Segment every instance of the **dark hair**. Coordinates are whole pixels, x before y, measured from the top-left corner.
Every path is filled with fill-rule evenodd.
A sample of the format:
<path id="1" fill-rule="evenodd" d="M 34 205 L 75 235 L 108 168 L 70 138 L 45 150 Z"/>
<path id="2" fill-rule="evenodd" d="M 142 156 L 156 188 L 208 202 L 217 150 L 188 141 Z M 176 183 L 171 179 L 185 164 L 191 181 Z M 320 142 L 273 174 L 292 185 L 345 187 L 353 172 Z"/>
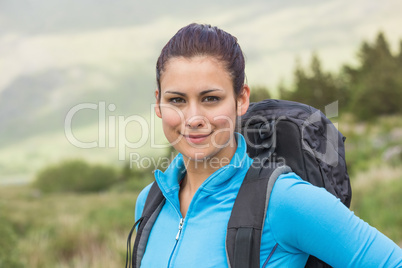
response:
<path id="1" fill-rule="evenodd" d="M 237 42 L 237 38 L 226 32 L 216 27 L 212 27 L 211 25 L 193 23 L 180 29 L 169 41 L 163 48 L 156 64 L 156 74 L 158 89 L 160 93 L 160 80 L 166 64 L 170 58 L 179 57 L 184 57 L 189 58 L 197 56 L 211 56 L 215 57 L 222 62 L 229 73 L 232 79 L 235 96 L 237 96 L 241 93 L 245 78 L 245 63 L 244 56 L 240 47 Z"/>

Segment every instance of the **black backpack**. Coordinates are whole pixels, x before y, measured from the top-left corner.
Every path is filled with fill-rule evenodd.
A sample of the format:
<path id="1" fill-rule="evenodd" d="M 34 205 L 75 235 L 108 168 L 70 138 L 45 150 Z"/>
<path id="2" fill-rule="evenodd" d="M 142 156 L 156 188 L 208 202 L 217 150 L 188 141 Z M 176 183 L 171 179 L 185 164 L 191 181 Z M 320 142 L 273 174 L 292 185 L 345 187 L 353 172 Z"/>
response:
<path id="1" fill-rule="evenodd" d="M 271 99 L 251 104 L 246 114 L 242 117 L 238 128 L 245 138 L 247 143 L 247 154 L 255 160 L 247 173 L 236 198 L 229 221 L 227 229 L 226 246 L 229 267 L 235 268 L 260 267 L 260 252 L 261 234 L 272 188 L 276 180 L 281 174 L 293 171 L 303 179 L 317 186 L 325 188 L 329 192 L 337 197 L 349 208 L 351 200 L 351 189 L 349 177 L 346 170 L 344 143 L 345 139 L 326 116 L 318 110 L 310 106 L 295 102 Z M 151 186 L 141 218 L 135 223 L 128 237 L 127 245 L 126 266 L 139 267 L 141 262 L 152 226 L 164 203 L 165 199 L 156 183 Z M 310 256 L 305 267 L 331 267 L 314 257 Z M 138 228 L 131 259 L 131 236 L 138 223 Z M 266 264 L 274 252 L 274 249 L 264 264 Z"/>

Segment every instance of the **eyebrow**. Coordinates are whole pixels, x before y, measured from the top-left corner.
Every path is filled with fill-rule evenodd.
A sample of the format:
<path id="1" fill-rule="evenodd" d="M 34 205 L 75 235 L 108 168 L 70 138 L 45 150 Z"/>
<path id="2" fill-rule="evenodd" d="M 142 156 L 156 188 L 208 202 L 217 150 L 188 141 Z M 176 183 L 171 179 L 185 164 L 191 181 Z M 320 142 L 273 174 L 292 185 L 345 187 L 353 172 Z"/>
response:
<path id="1" fill-rule="evenodd" d="M 219 91 L 223 91 L 220 89 L 209 89 L 207 90 L 201 91 L 200 95 L 204 95 L 210 93 L 210 92 Z M 165 91 L 165 95 L 167 93 L 172 94 L 176 94 L 182 96 L 186 96 L 187 94 L 181 92 L 175 91 Z"/>

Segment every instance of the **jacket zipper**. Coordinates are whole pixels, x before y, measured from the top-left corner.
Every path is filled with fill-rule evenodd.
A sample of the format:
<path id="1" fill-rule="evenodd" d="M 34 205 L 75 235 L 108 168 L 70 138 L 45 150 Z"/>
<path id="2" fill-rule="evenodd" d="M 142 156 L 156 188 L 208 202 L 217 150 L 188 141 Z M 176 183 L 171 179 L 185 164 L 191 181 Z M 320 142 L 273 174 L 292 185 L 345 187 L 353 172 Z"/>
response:
<path id="1" fill-rule="evenodd" d="M 167 267 L 169 268 L 171 265 L 171 261 L 177 246 L 180 236 L 181 232 L 183 228 L 184 219 L 182 218 L 180 218 L 179 227 L 178 234 L 177 232 L 175 244 L 169 258 L 168 265 Z"/>
<path id="2" fill-rule="evenodd" d="M 183 229 L 183 224 L 184 220 L 185 219 L 181 218 L 179 224 L 179 230 L 176 237 L 176 242 L 178 240 L 181 233 L 182 227 Z"/>

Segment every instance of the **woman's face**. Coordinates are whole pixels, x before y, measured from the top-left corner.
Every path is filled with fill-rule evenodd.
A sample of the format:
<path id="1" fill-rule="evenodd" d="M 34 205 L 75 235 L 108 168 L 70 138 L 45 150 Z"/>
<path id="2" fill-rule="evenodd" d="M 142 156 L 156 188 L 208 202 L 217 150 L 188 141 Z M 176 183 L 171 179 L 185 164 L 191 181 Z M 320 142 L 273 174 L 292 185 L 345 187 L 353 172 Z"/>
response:
<path id="1" fill-rule="evenodd" d="M 161 78 L 161 92 L 156 91 L 157 105 L 155 109 L 156 113 L 162 120 L 164 133 L 169 142 L 174 146 L 176 150 L 192 160 L 201 160 L 215 158 L 221 160 L 226 157 L 230 160 L 236 148 L 234 138 L 234 130 L 237 116 L 245 113 L 249 104 L 249 89 L 247 85 L 244 86 L 243 93 L 236 97 L 233 88 L 232 80 L 222 63 L 210 56 L 198 56 L 190 58 L 178 57 L 169 59 Z"/>

